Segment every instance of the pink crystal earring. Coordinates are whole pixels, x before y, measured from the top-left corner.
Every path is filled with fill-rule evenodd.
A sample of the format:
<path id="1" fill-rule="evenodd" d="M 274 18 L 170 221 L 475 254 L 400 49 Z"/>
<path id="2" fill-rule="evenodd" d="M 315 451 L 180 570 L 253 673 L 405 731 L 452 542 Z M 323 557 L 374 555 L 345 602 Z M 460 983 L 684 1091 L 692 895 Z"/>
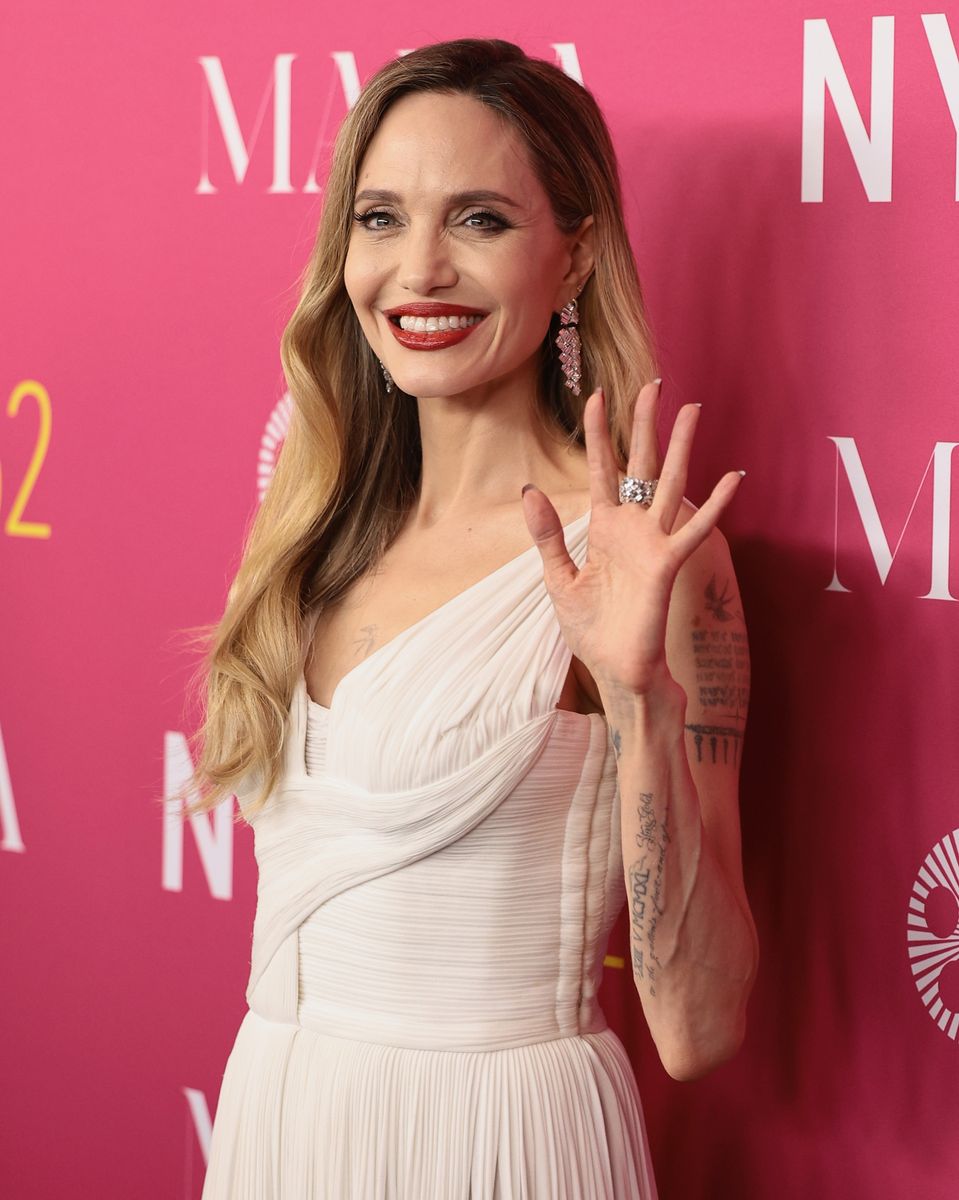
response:
<path id="1" fill-rule="evenodd" d="M 576 395 L 580 394 L 579 382 L 581 377 L 581 343 L 577 327 L 579 316 L 576 295 L 561 310 L 561 328 L 554 342 L 559 349 L 560 364 L 564 374 L 566 386 Z M 582 283 L 575 294 L 578 295 L 582 289 Z"/>

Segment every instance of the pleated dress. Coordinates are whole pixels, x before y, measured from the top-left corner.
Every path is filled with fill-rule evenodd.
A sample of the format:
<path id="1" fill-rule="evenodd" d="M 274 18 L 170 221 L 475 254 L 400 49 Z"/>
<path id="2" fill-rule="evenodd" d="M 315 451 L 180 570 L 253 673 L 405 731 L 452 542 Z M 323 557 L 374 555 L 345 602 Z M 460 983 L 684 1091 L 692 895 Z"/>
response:
<path id="1" fill-rule="evenodd" d="M 657 1196 L 641 1099 L 629 1059 L 597 1001 L 608 935 L 626 900 L 615 757 L 606 719 L 556 708 L 571 659 L 546 590 L 539 551 L 533 545 L 367 656 L 339 682 L 328 709 L 313 701 L 301 676 L 290 707 L 283 776 L 264 810 L 250 816 L 259 875 L 247 1005 L 222 1077 L 202 1200 L 654 1200 Z M 579 566 L 586 558 L 589 511 L 565 527 L 567 547 Z M 237 793 L 242 812 L 253 789 Z"/>

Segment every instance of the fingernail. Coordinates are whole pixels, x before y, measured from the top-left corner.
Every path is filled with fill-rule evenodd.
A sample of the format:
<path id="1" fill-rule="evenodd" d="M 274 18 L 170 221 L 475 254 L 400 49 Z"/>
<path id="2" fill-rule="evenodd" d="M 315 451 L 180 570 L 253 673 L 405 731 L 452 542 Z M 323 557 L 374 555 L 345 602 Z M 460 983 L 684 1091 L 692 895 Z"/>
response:
<path id="1" fill-rule="evenodd" d="M 662 381 L 661 377 L 658 377 L 651 382 L 655 383 L 659 386 L 661 385 Z"/>
<path id="2" fill-rule="evenodd" d="M 747 472 L 744 470 L 739 470 L 738 473 L 740 476 L 744 476 Z"/>
<path id="3" fill-rule="evenodd" d="M 699 408 L 701 408 L 702 407 L 702 403 L 700 402 L 694 402 L 696 407 Z"/>
<path id="4" fill-rule="evenodd" d="M 522 488 L 521 495 L 525 495 L 526 491 L 530 489 L 536 490 L 534 484 L 530 483 L 526 483 Z"/>

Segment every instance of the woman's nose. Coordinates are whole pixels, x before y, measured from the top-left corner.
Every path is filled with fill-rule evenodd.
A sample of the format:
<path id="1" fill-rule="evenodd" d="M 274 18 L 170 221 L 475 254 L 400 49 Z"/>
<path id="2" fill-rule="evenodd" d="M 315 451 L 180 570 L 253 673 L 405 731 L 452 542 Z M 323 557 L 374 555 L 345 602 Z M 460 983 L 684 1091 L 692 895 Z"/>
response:
<path id="1" fill-rule="evenodd" d="M 424 228 L 412 231 L 402 239 L 397 270 L 397 281 L 401 286 L 414 293 L 425 295 L 437 287 L 447 286 L 456 282 L 457 276 L 445 232 Z"/>

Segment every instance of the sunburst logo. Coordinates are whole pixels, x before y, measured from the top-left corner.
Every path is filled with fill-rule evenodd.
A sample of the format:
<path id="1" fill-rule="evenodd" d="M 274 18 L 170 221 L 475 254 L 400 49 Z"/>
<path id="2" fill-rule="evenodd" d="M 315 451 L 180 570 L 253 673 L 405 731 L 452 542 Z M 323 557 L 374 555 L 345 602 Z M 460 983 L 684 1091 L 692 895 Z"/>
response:
<path id="1" fill-rule="evenodd" d="M 907 921 L 908 954 L 916 986 L 930 1016 L 944 1033 L 954 1041 L 959 1040 L 959 984 L 959 828 L 937 843 L 927 855 L 913 885 Z"/>
<path id="2" fill-rule="evenodd" d="M 257 468 L 257 488 L 259 501 L 262 502 L 274 473 L 277 460 L 289 427 L 292 404 L 292 398 L 288 390 L 269 415 L 261 440 Z"/>

